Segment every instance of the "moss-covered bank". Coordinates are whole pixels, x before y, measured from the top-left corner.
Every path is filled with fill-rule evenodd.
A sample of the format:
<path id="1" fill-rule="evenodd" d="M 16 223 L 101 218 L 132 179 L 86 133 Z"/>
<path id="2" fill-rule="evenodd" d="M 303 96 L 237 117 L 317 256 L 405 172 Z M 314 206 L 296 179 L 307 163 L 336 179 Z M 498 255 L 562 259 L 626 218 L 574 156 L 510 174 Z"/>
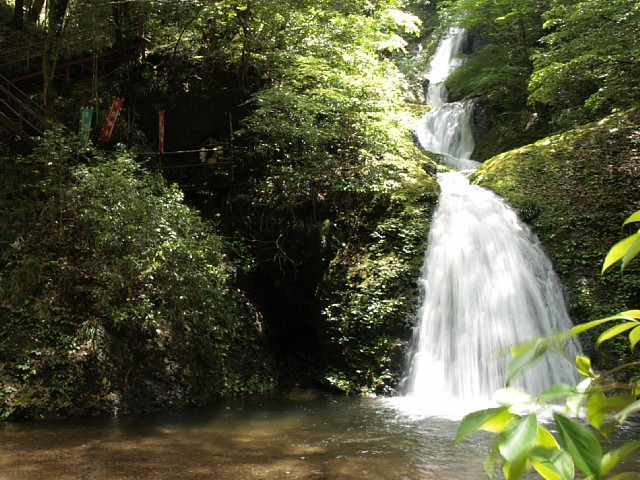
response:
<path id="1" fill-rule="evenodd" d="M 636 108 L 499 155 L 485 162 L 474 174 L 473 181 L 493 190 L 510 201 L 525 221 L 531 224 L 551 258 L 555 268 L 568 290 L 570 313 L 575 322 L 579 323 L 640 306 L 640 270 L 633 264 L 622 275 L 611 272 L 600 276 L 601 265 L 608 249 L 623 237 L 620 227 L 625 218 L 640 207 L 640 110 Z M 601 348 L 597 360 L 602 368 L 613 366 L 622 354 L 614 344 Z"/>
<path id="2" fill-rule="evenodd" d="M 430 218 L 438 197 L 439 188 L 434 177 L 428 173 L 434 165 L 429 161 L 425 161 L 422 169 L 415 155 L 406 165 L 412 165 L 404 179 L 388 196 L 374 198 L 364 210 L 370 214 L 360 217 L 361 227 L 357 235 L 343 239 L 319 286 L 319 300 L 322 307 L 320 328 L 324 349 L 324 381 L 348 393 L 391 393 L 397 385 L 403 370 L 407 344 L 418 307 L 418 296 L 417 282 L 425 248 Z"/>

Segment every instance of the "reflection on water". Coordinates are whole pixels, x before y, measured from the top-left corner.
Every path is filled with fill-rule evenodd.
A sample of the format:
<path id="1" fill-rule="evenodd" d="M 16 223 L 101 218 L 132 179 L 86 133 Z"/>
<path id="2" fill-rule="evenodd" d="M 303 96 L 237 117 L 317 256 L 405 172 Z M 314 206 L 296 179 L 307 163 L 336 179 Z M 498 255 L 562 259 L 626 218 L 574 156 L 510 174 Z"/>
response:
<path id="1" fill-rule="evenodd" d="M 13 423 L 0 425 L 0 478 L 8 480 L 59 479 L 270 479 L 476 479 L 483 478 L 482 461 L 489 448 L 490 439 L 481 435 L 453 447 L 457 422 L 441 418 L 413 418 L 402 416 L 384 400 L 320 396 L 298 398 L 261 397 L 227 403 L 208 408 L 123 417 L 40 423 Z"/>
<path id="2" fill-rule="evenodd" d="M 314 399 L 256 398 L 228 403 L 208 408 L 125 417 L 90 419 L 38 424 L 16 423 L 0 425 L 0 477 L 4 479 L 57 479 L 64 478 L 93 479 L 341 479 L 476 479 L 482 476 L 482 458 L 488 447 L 469 443 L 454 448 L 455 422 L 442 419 L 426 419 L 417 421 L 398 417 L 394 410 L 378 400 L 320 396 Z"/>

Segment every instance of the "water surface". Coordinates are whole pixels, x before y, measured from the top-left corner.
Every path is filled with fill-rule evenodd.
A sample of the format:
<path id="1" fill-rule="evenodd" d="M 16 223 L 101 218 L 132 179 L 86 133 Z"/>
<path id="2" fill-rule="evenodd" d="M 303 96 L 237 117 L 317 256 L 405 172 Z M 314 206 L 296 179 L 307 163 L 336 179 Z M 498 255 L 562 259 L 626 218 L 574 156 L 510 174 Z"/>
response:
<path id="1" fill-rule="evenodd" d="M 109 417 L 37 423 L 8 423 L 0 425 L 0 476 L 3 480 L 72 479 L 202 479 L 231 480 L 258 479 L 322 479 L 345 480 L 359 479 L 420 480 L 424 479 L 473 480 L 487 478 L 481 468 L 492 438 L 487 434 L 473 435 L 457 446 L 452 445 L 458 421 L 437 417 L 400 415 L 388 400 L 336 397 L 313 393 L 308 395 L 257 397 L 229 402 L 205 408 L 131 416 Z M 637 456 L 626 463 L 625 468 L 640 474 L 640 460 Z M 632 437 L 637 425 L 622 435 Z"/>
<path id="2" fill-rule="evenodd" d="M 38 423 L 11 423 L 0 425 L 0 478 L 13 480 L 52 479 L 308 479 L 476 479 L 483 477 L 482 462 L 488 447 L 488 440 L 453 447 L 456 421 L 438 418 L 414 419 L 400 415 L 383 400 L 314 395 L 290 397 L 260 397 L 230 402 L 206 408 L 132 416 Z"/>

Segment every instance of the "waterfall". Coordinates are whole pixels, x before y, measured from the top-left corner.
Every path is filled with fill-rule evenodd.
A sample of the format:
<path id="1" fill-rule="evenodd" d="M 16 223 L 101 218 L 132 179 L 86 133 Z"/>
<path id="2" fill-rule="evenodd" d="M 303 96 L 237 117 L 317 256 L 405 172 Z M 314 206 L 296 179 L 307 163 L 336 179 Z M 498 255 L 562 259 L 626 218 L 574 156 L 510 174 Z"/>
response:
<path id="1" fill-rule="evenodd" d="M 474 146 L 469 121 L 473 106 L 470 102 L 447 103 L 444 79 L 462 63 L 456 56 L 464 42 L 464 30 L 452 29 L 441 42 L 432 61 L 428 97 L 434 107 L 418 124 L 418 137 L 425 150 L 438 153 L 441 163 L 465 171 L 441 173 L 438 177 L 441 192 L 431 225 L 420 283 L 422 304 L 409 358 L 408 375 L 403 383 L 403 398 L 412 400 L 413 410 L 423 414 L 442 414 L 458 407 L 469 411 L 487 402 L 495 391 L 504 386 L 505 367 L 509 357 L 509 347 L 534 337 L 542 337 L 571 328 L 564 300 L 562 287 L 553 270 L 552 265 L 532 233 L 505 201 L 488 190 L 468 183 L 468 173 L 479 164 L 470 159 Z M 513 383 L 536 393 L 555 383 L 574 383 L 575 375 L 571 363 L 561 356 L 548 354 Z"/>
<path id="2" fill-rule="evenodd" d="M 454 70 L 463 64 L 464 60 L 458 55 L 462 52 L 466 39 L 466 35 L 463 29 L 454 27 L 450 29 L 440 42 L 430 63 L 430 69 L 426 79 L 429 81 L 426 103 L 435 108 L 439 107 L 447 102 L 447 94 L 444 82 Z"/>
<path id="3" fill-rule="evenodd" d="M 470 124 L 473 107 L 473 101 L 454 102 L 448 103 L 448 93 L 444 82 L 450 74 L 464 63 L 464 59 L 458 58 L 466 40 L 466 34 L 464 30 L 459 28 L 452 28 L 444 37 L 437 48 L 430 64 L 430 70 L 427 76 L 429 83 L 425 101 L 433 108 L 421 120 L 417 126 L 416 133 L 421 146 L 427 151 L 438 154 L 441 163 L 453 168 L 475 168 L 479 163 L 469 159 L 475 147 Z"/>

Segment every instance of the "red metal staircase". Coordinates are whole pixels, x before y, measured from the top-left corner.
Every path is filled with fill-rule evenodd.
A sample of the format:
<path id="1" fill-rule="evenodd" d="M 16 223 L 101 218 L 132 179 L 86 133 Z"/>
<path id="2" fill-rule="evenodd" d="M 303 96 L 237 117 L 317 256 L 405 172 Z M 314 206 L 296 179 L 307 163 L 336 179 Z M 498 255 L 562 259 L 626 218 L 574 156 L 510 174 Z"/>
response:
<path id="1" fill-rule="evenodd" d="M 37 145 L 36 137 L 42 137 L 44 130 L 44 108 L 21 90 L 18 86 L 29 84 L 29 89 L 42 84 L 43 80 L 42 61 L 43 41 L 13 48 L 0 53 L 0 124 L 32 148 Z M 56 67 L 56 77 L 66 82 L 70 82 L 73 71 L 80 71 L 117 63 L 121 60 L 121 55 L 134 51 L 144 52 L 147 41 L 142 35 L 144 24 L 141 18 L 139 22 L 120 32 L 124 43 L 118 47 L 107 43 L 113 36 L 114 24 L 107 22 L 95 28 L 65 33 L 64 43 L 66 51 L 61 53 L 61 58 Z"/>

